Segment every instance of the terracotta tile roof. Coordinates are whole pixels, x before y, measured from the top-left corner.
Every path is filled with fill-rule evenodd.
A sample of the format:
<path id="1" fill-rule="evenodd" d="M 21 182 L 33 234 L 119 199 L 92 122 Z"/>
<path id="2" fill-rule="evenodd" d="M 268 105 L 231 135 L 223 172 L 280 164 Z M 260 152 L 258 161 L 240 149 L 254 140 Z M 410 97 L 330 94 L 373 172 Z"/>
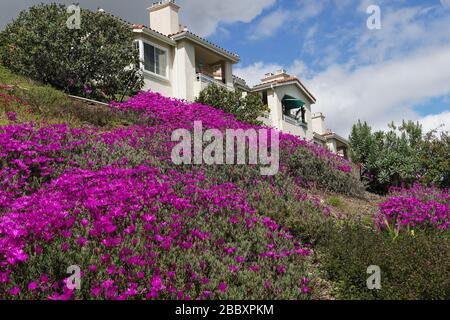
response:
<path id="1" fill-rule="evenodd" d="M 182 34 L 187 34 L 196 38 L 203 42 L 204 42 L 222 51 L 226 52 L 226 53 L 235 57 L 239 59 L 240 58 L 239 55 L 238 55 L 227 50 L 195 34 L 189 31 L 185 30 L 182 30 L 178 32 L 173 34 L 170 34 L 168 37 L 172 38 Z"/>
<path id="2" fill-rule="evenodd" d="M 321 135 L 324 137 L 328 139 L 328 138 L 332 139 L 333 138 L 340 141 L 341 142 L 345 144 L 349 144 L 349 141 L 345 138 L 330 130 L 327 130 L 327 132 Z"/>
<path id="3" fill-rule="evenodd" d="M 245 79 L 242 78 L 238 76 L 234 75 L 233 74 L 233 78 L 240 80 L 244 82 L 246 82 Z"/>
<path id="4" fill-rule="evenodd" d="M 305 90 L 307 94 L 311 96 L 314 102 L 316 101 L 316 98 L 314 96 L 298 78 L 293 76 L 289 76 L 289 77 L 278 79 L 274 79 L 274 80 L 258 84 L 259 85 L 254 86 L 254 89 L 258 89 L 259 87 L 263 87 L 270 84 L 282 84 L 295 81 L 296 82 Z"/>
<path id="5" fill-rule="evenodd" d="M 147 29 L 160 35 L 164 37 L 168 37 L 167 36 L 153 29 L 149 28 L 143 24 L 133 24 L 128 21 L 127 21 L 124 19 L 109 12 L 104 11 L 103 14 L 106 14 L 132 27 L 132 29 L 138 29 L 142 30 Z"/>

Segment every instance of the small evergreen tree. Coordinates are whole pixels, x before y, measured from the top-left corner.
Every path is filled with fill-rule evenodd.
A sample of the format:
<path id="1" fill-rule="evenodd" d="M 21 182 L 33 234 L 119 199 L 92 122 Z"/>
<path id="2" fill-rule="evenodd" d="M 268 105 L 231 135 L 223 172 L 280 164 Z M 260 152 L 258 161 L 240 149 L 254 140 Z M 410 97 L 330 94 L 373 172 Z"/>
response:
<path id="1" fill-rule="evenodd" d="M 68 28 L 67 23 L 69 19 L 73 14 L 69 13 L 64 5 L 52 4 L 47 5 L 41 4 L 22 11 L 14 21 L 8 25 L 0 37 L 2 41 L 1 51 L 2 63 L 11 70 L 63 90 L 71 94 L 88 96 L 104 100 L 111 100 L 117 95 L 129 95 L 139 90 L 143 84 L 143 80 L 139 66 L 139 56 L 137 49 L 133 47 L 133 35 L 130 26 L 109 14 L 81 9 L 81 22 L 79 30 Z"/>

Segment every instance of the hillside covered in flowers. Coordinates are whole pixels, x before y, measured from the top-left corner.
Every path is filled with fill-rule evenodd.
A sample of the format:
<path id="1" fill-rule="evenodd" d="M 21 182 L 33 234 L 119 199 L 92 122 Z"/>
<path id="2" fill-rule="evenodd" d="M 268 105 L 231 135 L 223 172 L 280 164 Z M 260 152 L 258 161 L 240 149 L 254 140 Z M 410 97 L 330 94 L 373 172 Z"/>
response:
<path id="1" fill-rule="evenodd" d="M 174 165 L 170 157 L 173 146 L 171 135 L 174 130 L 182 128 L 192 130 L 194 121 L 202 121 L 204 128 L 214 128 L 220 130 L 258 128 L 238 121 L 232 116 L 211 107 L 166 98 L 151 92 L 144 92 L 120 104 L 112 104 L 109 111 L 118 122 L 110 128 L 91 126 L 74 126 L 69 123 L 50 124 L 45 121 L 25 121 L 22 110 L 31 110 L 25 101 L 9 100 L 0 131 L 0 299 L 321 299 L 323 292 L 323 277 L 314 260 L 316 246 L 327 233 L 324 229 L 337 218 L 333 209 L 316 194 L 329 192 L 356 198 L 364 198 L 364 188 L 354 173 L 350 163 L 320 147 L 286 134 L 280 134 L 280 173 L 271 177 L 261 176 L 257 165 Z M 445 232 L 448 228 L 450 213 L 448 190 L 436 199 L 429 199 L 423 207 L 402 195 L 383 205 L 373 225 L 382 230 L 400 220 L 399 232 L 412 223 L 434 225 Z M 67 269 L 70 265 L 81 268 L 81 285 L 79 289 L 69 289 Z M 10 98 L 9 88 L 3 88 L 1 99 Z"/>

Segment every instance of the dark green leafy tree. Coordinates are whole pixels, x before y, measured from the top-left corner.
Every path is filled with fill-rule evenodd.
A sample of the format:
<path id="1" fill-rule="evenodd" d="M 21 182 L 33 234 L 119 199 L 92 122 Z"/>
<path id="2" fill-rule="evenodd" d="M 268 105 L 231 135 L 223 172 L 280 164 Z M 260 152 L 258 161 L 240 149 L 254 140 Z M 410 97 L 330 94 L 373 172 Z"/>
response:
<path id="1" fill-rule="evenodd" d="M 420 179 L 421 165 L 419 158 L 422 142 L 422 129 L 420 125 L 411 121 L 407 122 L 403 121 L 402 125 L 397 127 L 394 123 L 389 124 L 389 128 L 386 132 L 380 131 L 373 133 L 370 126 L 366 123 L 359 122 L 353 126 L 351 134 L 349 138 L 352 158 L 355 162 L 362 165 L 362 177 L 368 181 L 369 186 L 369 190 L 377 192 L 386 192 L 390 186 L 409 185 Z"/>
<path id="2" fill-rule="evenodd" d="M 410 185 L 419 178 L 418 173 L 420 169 L 420 165 L 418 161 L 418 151 L 416 147 L 421 138 L 422 134 L 421 126 L 412 122 L 404 122 L 400 127 L 396 127 L 394 123 L 389 125 L 389 131 L 385 132 L 382 142 L 382 146 L 378 146 L 377 150 L 382 151 L 378 155 L 374 163 L 376 169 L 378 173 L 377 178 L 377 182 L 384 187 L 395 186 L 400 186 L 401 184 Z"/>
<path id="3" fill-rule="evenodd" d="M 450 137 L 449 132 L 443 132 L 439 133 L 435 130 L 426 134 L 420 144 L 420 149 L 419 159 L 421 166 L 421 174 L 425 183 L 431 183 L 444 188 L 450 188 Z"/>
<path id="4" fill-rule="evenodd" d="M 139 54 L 133 44 L 133 35 L 130 26 L 109 14 L 81 9 L 81 23 L 79 29 L 69 29 L 66 22 L 73 14 L 67 12 L 65 5 L 51 4 L 47 5 L 41 4 L 22 11 L 14 21 L 1 33 L 0 38 L 2 42 L 1 51 L 2 63 L 11 70 L 63 90 L 72 94 L 88 96 L 104 100 L 108 100 L 131 94 L 139 90 L 143 84 L 143 79 L 139 67 Z"/>
<path id="5" fill-rule="evenodd" d="M 258 95 L 250 93 L 244 96 L 241 91 L 237 90 L 233 92 L 214 84 L 211 84 L 201 92 L 196 100 L 197 102 L 217 108 L 236 116 L 238 120 L 252 124 L 262 124 L 257 119 L 263 115 L 263 113 L 269 111 L 268 107 L 263 104 L 261 99 Z"/>

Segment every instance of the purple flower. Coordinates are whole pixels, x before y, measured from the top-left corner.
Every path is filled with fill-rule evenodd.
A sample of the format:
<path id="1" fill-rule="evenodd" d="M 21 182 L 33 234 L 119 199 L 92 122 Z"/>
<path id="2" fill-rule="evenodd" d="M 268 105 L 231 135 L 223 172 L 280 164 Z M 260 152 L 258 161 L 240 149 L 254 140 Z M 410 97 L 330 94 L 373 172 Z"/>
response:
<path id="1" fill-rule="evenodd" d="M 19 295 L 21 291 L 19 287 L 12 287 L 14 288 L 10 289 L 9 293 L 10 295 L 15 296 Z"/>
<path id="2" fill-rule="evenodd" d="M 30 282 L 28 285 L 28 290 L 31 291 L 36 290 L 38 288 L 38 284 L 35 282 Z"/>
<path id="3" fill-rule="evenodd" d="M 229 268 L 231 272 L 235 273 L 240 269 L 238 267 L 234 265 L 230 265 Z"/>
<path id="4" fill-rule="evenodd" d="M 16 122 L 17 120 L 17 113 L 15 112 L 7 112 L 6 115 L 7 119 L 12 122 Z"/>
<path id="5" fill-rule="evenodd" d="M 218 286 L 218 290 L 223 293 L 227 291 L 228 287 L 226 283 L 224 282 L 220 282 Z"/>
<path id="6" fill-rule="evenodd" d="M 93 89 L 91 87 L 87 86 L 85 86 L 83 90 L 83 92 L 87 94 L 91 94 L 93 91 Z"/>

